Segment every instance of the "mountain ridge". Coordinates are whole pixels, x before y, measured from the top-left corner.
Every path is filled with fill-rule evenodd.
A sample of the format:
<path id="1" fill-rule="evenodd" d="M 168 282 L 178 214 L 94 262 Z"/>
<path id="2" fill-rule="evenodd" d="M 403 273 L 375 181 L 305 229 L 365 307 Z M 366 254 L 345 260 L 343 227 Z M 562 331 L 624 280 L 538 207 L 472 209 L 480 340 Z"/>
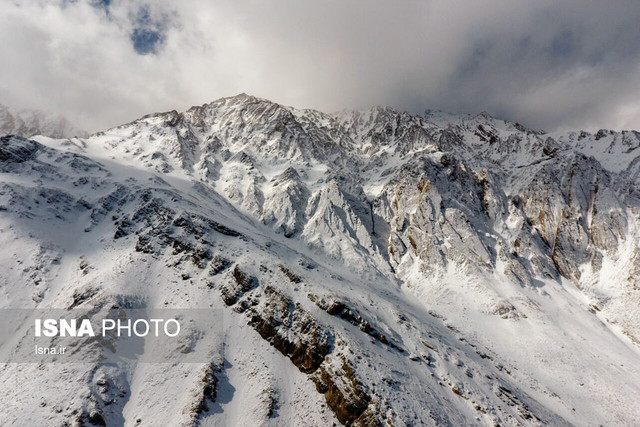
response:
<path id="1" fill-rule="evenodd" d="M 77 128 L 63 116 L 58 114 L 50 114 L 42 111 L 30 109 L 14 109 L 0 104 L 0 135 L 10 134 L 14 134 L 25 137 L 32 137 L 38 135 L 42 135 L 55 138 L 70 138 L 75 136 L 84 137 L 88 136 L 88 133 Z"/>

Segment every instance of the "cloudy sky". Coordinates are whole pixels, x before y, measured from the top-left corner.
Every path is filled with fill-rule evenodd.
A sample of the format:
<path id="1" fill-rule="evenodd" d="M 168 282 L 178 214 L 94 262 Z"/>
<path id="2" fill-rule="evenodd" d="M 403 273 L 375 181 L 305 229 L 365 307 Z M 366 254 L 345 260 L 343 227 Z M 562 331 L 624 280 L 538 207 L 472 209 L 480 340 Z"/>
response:
<path id="1" fill-rule="evenodd" d="M 0 0 L 0 103 L 16 107 L 36 108 L 61 112 L 82 127 L 93 131 L 126 122 L 147 113 L 175 109 L 181 110 L 226 96 L 244 92 L 289 105 L 326 111 L 384 105 L 415 112 L 431 109 L 475 113 L 483 111 L 539 129 L 587 128 L 640 129 L 640 3 L 636 0 L 569 0 L 557 1 L 533 0 L 434 1 L 428 0 L 269 0 Z"/>

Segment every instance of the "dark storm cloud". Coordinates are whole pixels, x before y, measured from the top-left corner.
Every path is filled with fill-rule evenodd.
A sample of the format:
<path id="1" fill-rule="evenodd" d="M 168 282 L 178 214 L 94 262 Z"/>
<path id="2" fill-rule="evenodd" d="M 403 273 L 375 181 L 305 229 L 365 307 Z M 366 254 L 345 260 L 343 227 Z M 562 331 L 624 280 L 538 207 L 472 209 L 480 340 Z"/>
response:
<path id="1" fill-rule="evenodd" d="M 640 3 L 636 1 L 468 1 L 464 2 L 407 0 L 403 1 L 359 0 L 311 2 L 289 0 L 269 1 L 128 0 L 14 1 L 0 8 L 0 53 L 6 65 L 0 68 L 0 102 L 17 106 L 37 107 L 60 111 L 88 128 L 97 129 L 123 122 L 152 111 L 185 108 L 244 91 L 293 106 L 316 108 L 327 111 L 385 105 L 420 113 L 426 108 L 475 113 L 483 111 L 536 128 L 640 128 Z"/>
<path id="2" fill-rule="evenodd" d="M 551 6 L 531 14 L 517 29 L 507 26 L 497 27 L 477 36 L 461 59 L 460 65 L 452 75 L 440 99 L 444 108 L 458 110 L 486 110 L 500 116 L 524 122 L 537 127 L 551 128 L 576 126 L 594 128 L 601 127 L 638 126 L 638 95 L 640 47 L 640 28 L 637 24 L 640 14 L 639 4 L 618 2 L 616 7 L 602 3 L 581 8 L 578 3 Z M 635 117 L 630 121 L 624 116 L 626 108 L 635 109 Z"/>

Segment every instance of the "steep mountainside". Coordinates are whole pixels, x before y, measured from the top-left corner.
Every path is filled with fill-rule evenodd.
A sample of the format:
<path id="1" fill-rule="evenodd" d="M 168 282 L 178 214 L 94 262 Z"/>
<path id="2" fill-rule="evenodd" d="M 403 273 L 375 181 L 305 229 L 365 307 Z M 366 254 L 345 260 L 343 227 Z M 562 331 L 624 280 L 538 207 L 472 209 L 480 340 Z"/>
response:
<path id="1" fill-rule="evenodd" d="M 458 116 L 429 112 L 418 116 L 385 108 L 330 114 L 290 108 L 243 94 L 179 112 L 153 114 L 87 138 L 66 139 L 3 137 L 0 143 L 0 258 L 1 308 L 91 308 L 109 305 L 206 308 L 223 312 L 224 346 L 213 349 L 210 364 L 144 364 L 5 364 L 0 367 L 0 385 L 26 384 L 16 394 L 2 393 L 0 420 L 54 424 L 223 425 L 633 425 L 640 417 L 640 190 L 640 133 L 618 132 L 547 134 L 487 116 Z M 30 345 L 17 331 L 17 342 Z"/>
<path id="2" fill-rule="evenodd" d="M 63 116 L 55 114 L 48 114 L 44 112 L 35 110 L 25 109 L 16 110 L 0 104 L 0 135 L 6 135 L 11 134 L 26 137 L 41 135 L 54 138 L 84 137 L 88 135 L 85 131 L 76 128 Z"/>

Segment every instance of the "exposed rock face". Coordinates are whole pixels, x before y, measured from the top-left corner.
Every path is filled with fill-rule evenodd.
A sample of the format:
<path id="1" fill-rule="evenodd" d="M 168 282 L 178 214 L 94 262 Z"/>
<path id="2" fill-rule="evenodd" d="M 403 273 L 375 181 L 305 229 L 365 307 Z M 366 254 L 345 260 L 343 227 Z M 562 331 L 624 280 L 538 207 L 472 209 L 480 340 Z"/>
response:
<path id="1" fill-rule="evenodd" d="M 637 352 L 632 348 L 640 343 L 640 138 L 635 132 L 545 134 L 483 115 L 473 116 L 413 115 L 384 108 L 332 114 L 289 108 L 243 94 L 180 112 L 155 113 L 87 139 L 57 140 L 8 136 L 0 138 L 0 263 L 11 267 L 0 270 L 4 306 L 88 308 L 110 301 L 143 301 L 151 306 L 207 308 L 225 313 L 222 347 L 211 349 L 212 363 L 180 368 L 77 366 L 64 372 L 7 366 L 0 368 L 0 383 L 60 384 L 59 391 L 44 398 L 27 393 L 20 402 L 0 401 L 7 411 L 37 423 L 135 424 L 238 424 L 452 425 L 629 424 L 637 419 Z"/>
<path id="2" fill-rule="evenodd" d="M 255 305 L 248 308 L 249 323 L 264 339 L 268 341 L 279 351 L 286 356 L 304 373 L 315 372 L 331 349 L 333 338 L 332 334 L 326 330 L 306 311 L 298 304 L 294 304 L 292 300 L 268 285 L 264 290 L 265 298 Z"/>
<path id="3" fill-rule="evenodd" d="M 374 426 L 379 424 L 372 420 L 368 420 L 363 416 L 369 405 L 371 398 L 363 389 L 356 376 L 350 362 L 343 360 L 343 365 L 334 372 L 330 372 L 323 368 L 315 379 L 317 390 L 321 393 L 325 394 L 328 406 L 334 411 L 339 421 L 345 425 L 353 425 Z"/>
<path id="4" fill-rule="evenodd" d="M 247 292 L 251 290 L 256 284 L 256 279 L 247 275 L 236 265 L 229 275 L 230 279 L 227 284 L 223 285 L 221 288 L 221 296 L 226 305 L 233 305 Z"/>

